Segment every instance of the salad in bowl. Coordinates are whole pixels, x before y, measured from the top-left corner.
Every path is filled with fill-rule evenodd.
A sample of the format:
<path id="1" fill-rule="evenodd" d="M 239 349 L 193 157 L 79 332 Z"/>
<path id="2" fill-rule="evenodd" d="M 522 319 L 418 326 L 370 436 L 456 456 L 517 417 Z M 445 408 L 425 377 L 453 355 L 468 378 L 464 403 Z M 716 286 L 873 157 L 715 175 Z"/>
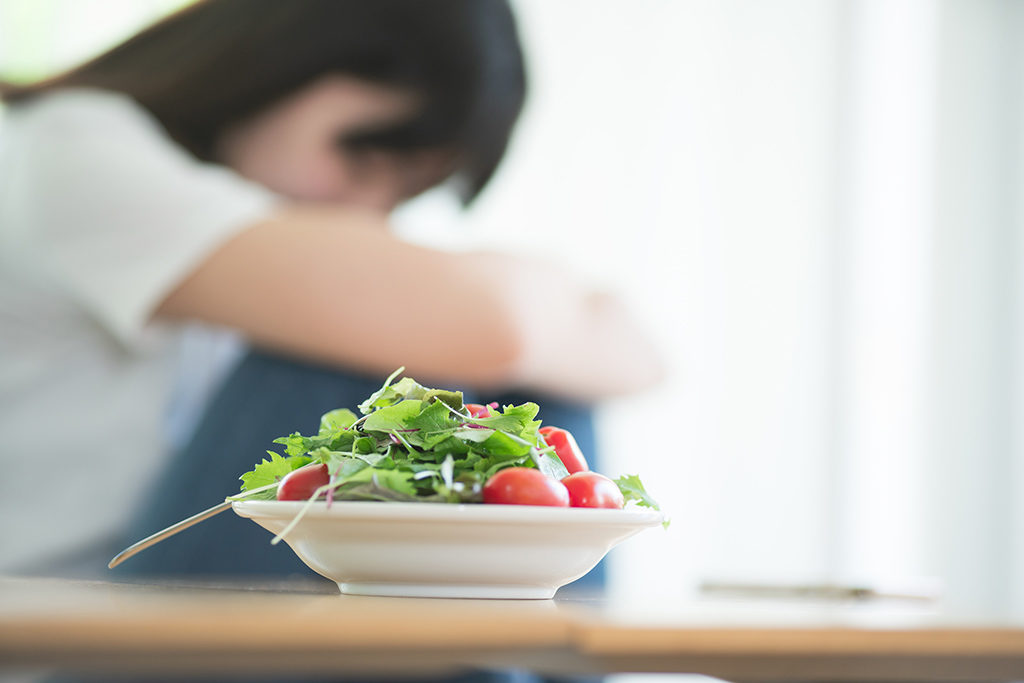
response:
<path id="1" fill-rule="evenodd" d="M 226 499 L 225 503 L 176 525 L 182 529 L 229 507 L 274 533 L 272 544 L 284 540 L 311 569 L 336 582 L 343 593 L 440 597 L 550 598 L 558 588 L 591 570 L 612 546 L 645 528 L 665 523 L 658 507 L 635 474 L 611 479 L 591 470 L 571 433 L 555 426 L 542 426 L 535 403 L 502 406 L 465 403 L 461 392 L 424 387 L 398 370 L 355 409 L 339 408 L 323 414 L 317 434 L 294 433 L 274 440 L 279 447 L 242 476 L 241 492 Z M 170 535 L 166 530 L 135 545 L 150 544 Z M 133 554 L 134 545 L 111 562 L 112 566 Z"/>

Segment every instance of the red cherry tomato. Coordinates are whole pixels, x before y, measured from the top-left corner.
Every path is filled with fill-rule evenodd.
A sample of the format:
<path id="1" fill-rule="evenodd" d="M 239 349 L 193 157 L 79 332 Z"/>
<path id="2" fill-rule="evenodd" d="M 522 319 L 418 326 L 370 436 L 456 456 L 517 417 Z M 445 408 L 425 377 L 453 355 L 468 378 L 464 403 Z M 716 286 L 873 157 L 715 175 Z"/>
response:
<path id="1" fill-rule="evenodd" d="M 608 508 L 621 509 L 624 505 L 624 497 L 616 484 L 608 478 L 597 473 L 588 471 L 574 473 L 562 479 L 562 484 L 569 490 L 570 507 Z"/>
<path id="2" fill-rule="evenodd" d="M 569 492 L 561 482 L 545 475 L 535 468 L 513 467 L 496 472 L 485 484 L 483 490 L 484 503 L 494 504 L 533 505 L 567 507 L 569 503 Z"/>
<path id="3" fill-rule="evenodd" d="M 554 447 L 556 454 L 570 474 L 589 471 L 589 467 L 583 454 L 571 433 L 563 429 L 551 426 L 542 427 L 539 431 L 548 445 Z"/>
<path id="4" fill-rule="evenodd" d="M 465 407 L 473 418 L 481 418 L 492 417 L 491 410 L 492 407 L 496 408 L 498 404 L 494 403 L 486 405 L 471 403 L 466 403 Z"/>
<path id="5" fill-rule="evenodd" d="M 277 490 L 277 500 L 308 500 L 318 488 L 329 483 L 328 469 L 324 463 L 314 467 L 302 467 L 291 472 L 282 479 Z"/>

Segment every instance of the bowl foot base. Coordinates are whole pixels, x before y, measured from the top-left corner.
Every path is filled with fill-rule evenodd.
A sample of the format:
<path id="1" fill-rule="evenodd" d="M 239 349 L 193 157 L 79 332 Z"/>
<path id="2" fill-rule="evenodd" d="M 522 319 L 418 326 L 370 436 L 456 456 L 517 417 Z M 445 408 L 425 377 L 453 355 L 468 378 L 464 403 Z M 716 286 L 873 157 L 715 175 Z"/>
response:
<path id="1" fill-rule="evenodd" d="M 451 598 L 502 599 L 551 599 L 557 589 L 548 587 L 512 585 L 505 586 L 497 585 L 457 585 L 435 584 L 385 583 L 351 582 L 337 582 L 342 594 L 376 596 L 402 597 Z"/>

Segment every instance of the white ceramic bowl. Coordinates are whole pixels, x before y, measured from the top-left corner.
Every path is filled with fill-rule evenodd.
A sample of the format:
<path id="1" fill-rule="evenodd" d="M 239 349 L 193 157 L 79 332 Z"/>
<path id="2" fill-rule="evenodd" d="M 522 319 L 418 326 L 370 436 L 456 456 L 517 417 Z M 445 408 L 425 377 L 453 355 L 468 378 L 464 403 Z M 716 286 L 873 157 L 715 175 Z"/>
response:
<path id="1" fill-rule="evenodd" d="M 464 505 L 429 503 L 335 502 L 330 507 L 318 501 L 284 540 L 311 569 L 336 582 L 343 594 L 459 598 L 551 598 L 558 588 L 579 578 L 593 568 L 614 545 L 646 528 L 659 525 L 663 519 L 661 513 L 640 509 L 613 510 L 501 505 Z M 234 511 L 276 534 L 281 532 L 305 503 L 300 502 L 240 501 L 233 503 Z"/>

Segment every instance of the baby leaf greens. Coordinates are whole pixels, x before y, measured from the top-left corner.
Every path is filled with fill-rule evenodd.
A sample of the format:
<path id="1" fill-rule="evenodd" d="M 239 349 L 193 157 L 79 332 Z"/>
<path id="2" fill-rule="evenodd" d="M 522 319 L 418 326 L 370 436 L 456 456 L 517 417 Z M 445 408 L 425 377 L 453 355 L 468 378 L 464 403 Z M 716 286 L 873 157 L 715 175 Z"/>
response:
<path id="1" fill-rule="evenodd" d="M 648 494 L 637 475 L 624 475 L 614 480 L 622 493 L 627 503 L 631 501 L 640 506 L 651 508 L 657 510 L 659 509 L 657 502 Z"/>
<path id="2" fill-rule="evenodd" d="M 329 499 L 471 503 L 482 502 L 482 488 L 488 477 L 509 466 L 534 468 L 559 481 L 569 473 L 538 431 L 541 423 L 535 419 L 540 408 L 533 402 L 496 408 L 485 417 L 473 417 L 463 401 L 462 392 L 428 389 L 407 376 L 395 382 L 401 368 L 359 406 L 361 417 L 346 409 L 336 409 L 322 416 L 318 434 L 307 436 L 297 433 L 274 440 L 284 448 L 285 457 L 275 453 L 241 477 L 243 493 L 279 480 L 294 470 L 307 465 L 326 465 L 330 479 L 327 488 Z M 274 499 L 273 490 L 245 497 L 255 499 Z"/>
<path id="3" fill-rule="evenodd" d="M 309 457 L 302 455 L 285 458 L 274 452 L 268 451 L 269 461 L 265 459 L 260 464 L 256 465 L 254 470 L 243 474 L 241 478 L 243 491 L 250 491 L 276 483 L 293 470 L 308 464 L 313 460 Z M 274 499 L 274 491 L 264 491 L 263 498 Z M 258 499 L 258 495 L 250 495 L 249 499 Z"/>

